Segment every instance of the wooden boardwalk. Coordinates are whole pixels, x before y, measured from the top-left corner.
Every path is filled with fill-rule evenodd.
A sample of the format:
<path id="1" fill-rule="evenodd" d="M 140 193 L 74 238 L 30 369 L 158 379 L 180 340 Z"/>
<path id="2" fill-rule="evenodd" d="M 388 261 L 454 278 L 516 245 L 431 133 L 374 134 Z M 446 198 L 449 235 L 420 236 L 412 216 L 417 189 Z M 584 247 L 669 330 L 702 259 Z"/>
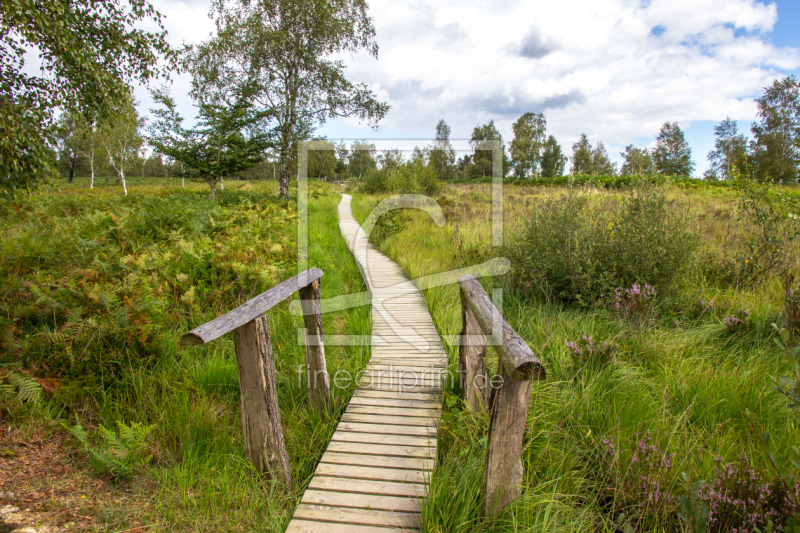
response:
<path id="1" fill-rule="evenodd" d="M 419 499 L 426 495 L 430 474 L 436 458 L 437 425 L 441 410 L 441 379 L 447 363 L 447 357 L 422 296 L 396 263 L 371 246 L 352 214 L 349 195 L 343 195 L 339 208 L 340 228 L 361 269 L 371 294 L 373 326 L 371 360 L 359 380 L 359 388 L 354 394 L 287 529 L 287 533 L 384 533 L 419 530 L 421 526 Z"/>

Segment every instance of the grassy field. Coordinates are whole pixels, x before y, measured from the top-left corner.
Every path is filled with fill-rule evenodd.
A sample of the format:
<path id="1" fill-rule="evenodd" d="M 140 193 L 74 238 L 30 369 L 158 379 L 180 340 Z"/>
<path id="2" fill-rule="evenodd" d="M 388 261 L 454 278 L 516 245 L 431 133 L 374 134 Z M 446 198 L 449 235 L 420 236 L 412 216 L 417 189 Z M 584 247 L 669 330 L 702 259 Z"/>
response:
<path id="1" fill-rule="evenodd" d="M 288 313 L 288 300 L 269 313 L 277 366 L 282 420 L 296 488 L 291 492 L 260 479 L 243 457 L 237 369 L 230 335 L 203 347 L 178 348 L 178 340 L 184 332 L 221 314 L 297 272 L 296 242 L 297 228 L 296 202 L 279 203 L 275 182 L 232 183 L 212 202 L 207 186 L 163 180 L 131 178 L 127 198 L 119 187 L 101 186 L 88 191 L 88 180 L 57 184 L 51 192 L 0 200 L 0 218 L 3 222 L 0 244 L 0 372 L 31 372 L 45 389 L 44 401 L 23 403 L 15 400 L 0 404 L 3 429 L 0 462 L 2 498 L 15 493 L 7 503 L 30 510 L 19 521 L 102 531 L 283 531 L 352 391 L 335 389 L 336 416 L 325 421 L 312 411 L 296 369 L 306 361 L 296 333 L 302 322 Z M 323 269 L 322 297 L 363 291 L 364 287 L 358 269 L 339 234 L 336 209 L 340 197 L 314 184 L 311 189 L 309 243 L 310 265 Z M 78 423 L 87 431 L 92 447 L 108 453 L 98 427 L 115 428 L 119 421 L 130 427 L 153 427 L 146 440 L 150 463 L 135 464 L 132 479 L 116 477 L 87 456 L 68 428 Z M 368 307 L 323 315 L 325 334 L 368 334 L 372 325 Z M 329 371 L 360 369 L 369 358 L 368 348 L 328 346 L 326 352 Z"/>
<path id="2" fill-rule="evenodd" d="M 772 449 L 778 456 L 800 441 L 800 424 L 787 408 L 785 399 L 772 389 L 771 376 L 788 372 L 786 360 L 772 341 L 771 323 L 783 321 L 783 291 L 777 278 L 742 291 L 708 279 L 705 263 L 710 254 L 720 263 L 736 258 L 744 233 L 733 191 L 723 188 L 686 189 L 674 186 L 666 190 L 668 209 L 685 217 L 700 242 L 689 265 L 644 320 L 626 319 L 607 305 L 567 305 L 521 290 L 507 278 L 483 280 L 486 287 L 502 287 L 505 318 L 539 356 L 547 371 L 547 381 L 534 385 L 524 444 L 524 495 L 503 514 L 490 520 L 480 518 L 486 420 L 467 413 L 453 389 L 446 396 L 437 468 L 432 479 L 431 496 L 424 510 L 425 531 L 626 531 L 626 524 L 636 531 L 686 531 L 677 516 L 680 496 L 687 493 L 681 473 L 710 482 L 701 495 L 716 505 L 710 526 L 712 531 L 729 531 L 744 523 L 743 531 L 754 531 L 768 505 L 750 505 L 751 517 L 737 523 L 738 506 L 722 504 L 712 490 L 727 492 L 730 497 L 781 500 L 759 438 L 762 430 L 772 434 Z M 509 251 L 491 245 L 491 192 L 488 185 L 451 185 L 438 199 L 448 220 L 442 229 L 421 211 L 405 211 L 373 236 L 373 240 L 413 278 L 476 264 Z M 563 187 L 505 186 L 505 244 L 520 240 L 522 227 L 544 200 L 571 194 Z M 456 335 L 461 329 L 460 304 L 456 286 L 426 290 L 425 298 L 441 335 Z M 577 372 L 566 343 L 578 341 L 584 335 L 618 345 L 612 364 Z M 722 319 L 740 308 L 750 311 L 750 328 L 732 332 Z M 357 195 L 354 204 L 355 217 L 362 221 L 383 196 Z M 589 188 L 578 191 L 595 203 L 626 193 Z M 453 372 L 457 370 L 457 347 L 446 344 Z M 798 254 L 796 248 L 785 250 L 795 271 L 798 267 Z M 759 417 L 755 428 L 746 421 L 747 408 Z M 700 300 L 713 303 L 712 309 L 694 309 Z M 497 368 L 490 352 L 490 368 Z"/>
<path id="3" fill-rule="evenodd" d="M 229 335 L 207 346 L 180 349 L 177 341 L 184 332 L 223 313 L 297 272 L 297 204 L 279 202 L 275 182 L 230 182 L 213 202 L 206 185 L 153 178 L 128 179 L 129 194 L 101 183 L 92 191 L 82 178 L 33 195 L 0 196 L 0 376 L 34 376 L 44 391 L 39 402 L 1 402 L 0 502 L 28 510 L 13 516 L 19 523 L 101 531 L 283 531 L 349 397 L 351 389 L 336 389 L 337 415 L 325 421 L 312 412 L 297 371 L 305 356 L 296 336 L 300 321 L 288 313 L 288 301 L 270 313 L 284 431 L 296 486 L 292 492 L 259 478 L 243 457 L 236 363 Z M 662 190 L 669 215 L 679 217 L 683 227 L 661 234 L 683 238 L 669 253 L 691 250 L 691 257 L 643 312 L 622 313 L 604 300 L 566 299 L 523 282 L 519 268 L 507 276 L 482 280 L 487 288 L 503 288 L 504 316 L 538 354 L 547 371 L 547 381 L 535 384 L 524 443 L 525 495 L 497 517 L 482 519 L 481 488 L 487 419 L 466 412 L 452 384 L 446 391 L 438 460 L 424 514 L 425 531 L 439 533 L 469 531 L 689 531 L 677 516 L 686 487 L 681 474 L 708 481 L 700 496 L 712 504 L 710 531 L 753 531 L 775 513 L 791 513 L 758 437 L 766 430 L 772 435 L 771 450 L 780 457 L 800 440 L 800 425 L 772 385 L 771 377 L 788 371 L 786 361 L 774 343 L 771 323 L 784 321 L 784 288 L 777 277 L 741 289 L 733 280 L 748 269 L 745 251 L 754 226 L 741 218 L 740 200 L 732 188 L 672 185 Z M 437 196 L 448 222 L 440 229 L 422 212 L 405 211 L 378 224 L 372 239 L 413 278 L 476 264 L 494 257 L 518 254 L 528 224 L 552 202 L 584 201 L 597 220 L 630 203 L 626 187 L 604 190 L 586 182 L 577 188 L 505 185 L 505 248 L 491 248 L 491 192 L 488 184 L 450 185 Z M 336 211 L 339 198 L 324 184 L 311 184 L 309 242 L 310 265 L 323 269 L 322 297 L 364 291 L 359 271 L 339 234 Z M 78 423 L 87 433 L 90 448 L 117 459 L 100 427 L 116 429 L 121 422 L 145 443 L 142 455 L 125 471 L 99 463 L 69 429 Z M 461 329 L 459 293 L 451 286 L 427 290 L 425 296 L 456 372 L 457 348 L 447 341 Z M 368 307 L 322 315 L 326 334 L 369 334 L 371 326 Z M 617 346 L 610 364 L 577 367 L 567 346 L 585 336 Z M 327 346 L 328 371 L 361 369 L 369 359 L 369 348 Z M 631 233 L 644 250 L 669 226 L 666 218 Z M 355 216 L 362 221 L 383 196 L 355 193 Z M 800 273 L 800 254 L 796 244 L 782 251 L 791 270 Z M 742 328 L 724 323 L 741 309 L 750 313 Z M 747 409 L 756 414 L 756 423 L 746 421 Z M 498 363 L 490 350 L 490 369 Z"/>

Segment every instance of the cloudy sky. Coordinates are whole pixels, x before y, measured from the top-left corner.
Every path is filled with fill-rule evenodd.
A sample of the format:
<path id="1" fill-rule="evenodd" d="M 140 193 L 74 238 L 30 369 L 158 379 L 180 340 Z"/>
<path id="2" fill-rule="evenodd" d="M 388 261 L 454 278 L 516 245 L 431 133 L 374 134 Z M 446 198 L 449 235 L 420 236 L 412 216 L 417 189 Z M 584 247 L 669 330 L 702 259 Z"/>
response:
<path id="1" fill-rule="evenodd" d="M 706 154 L 713 146 L 713 124 L 730 115 L 747 134 L 757 111 L 754 101 L 775 78 L 800 73 L 800 2 L 796 0 L 761 1 L 751 0 L 374 0 L 369 3 L 380 49 L 377 61 L 365 54 L 344 57 L 350 80 L 366 83 L 393 107 L 376 132 L 354 120 L 341 119 L 325 124 L 318 133 L 332 139 L 382 139 L 382 147 L 395 142 L 406 149 L 433 137 L 436 123 L 443 117 L 452 128 L 452 138 L 467 139 L 475 126 L 493 119 L 507 142 L 512 138 L 511 124 L 525 111 L 544 112 L 550 134 L 555 135 L 567 153 L 582 132 L 593 141 L 603 140 L 615 161 L 626 145 L 650 146 L 664 121 L 679 121 L 692 147 L 698 175 L 707 168 Z M 154 0 L 155 6 L 167 16 L 165 23 L 172 44 L 206 40 L 214 26 L 207 16 L 209 2 L 202 0 Z M 188 97 L 188 78 L 175 79 L 173 91 L 185 115 L 194 116 Z M 144 113 L 150 107 L 145 89 L 137 91 Z"/>

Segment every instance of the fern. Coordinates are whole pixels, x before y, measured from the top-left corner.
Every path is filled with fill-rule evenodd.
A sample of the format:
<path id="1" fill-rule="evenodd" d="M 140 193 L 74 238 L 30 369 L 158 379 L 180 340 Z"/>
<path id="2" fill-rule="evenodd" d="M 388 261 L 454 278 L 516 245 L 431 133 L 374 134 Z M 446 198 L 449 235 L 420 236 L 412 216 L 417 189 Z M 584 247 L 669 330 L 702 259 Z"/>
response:
<path id="1" fill-rule="evenodd" d="M 38 402 L 42 397 L 42 388 L 33 378 L 24 374 L 14 372 L 10 372 L 0 376 L 0 401 L 8 401 L 16 398 L 21 402 Z"/>
<path id="2" fill-rule="evenodd" d="M 100 474 L 110 473 L 116 479 L 130 479 L 151 461 L 152 456 L 147 454 L 148 438 L 155 426 L 147 426 L 137 423 L 133 423 L 129 426 L 117 420 L 118 433 L 101 425 L 98 430 L 103 442 L 102 448 L 92 446 L 88 435 L 81 425 L 77 424 L 70 429 L 73 435 L 83 446 L 85 452 L 89 455 L 91 463 L 96 472 Z"/>

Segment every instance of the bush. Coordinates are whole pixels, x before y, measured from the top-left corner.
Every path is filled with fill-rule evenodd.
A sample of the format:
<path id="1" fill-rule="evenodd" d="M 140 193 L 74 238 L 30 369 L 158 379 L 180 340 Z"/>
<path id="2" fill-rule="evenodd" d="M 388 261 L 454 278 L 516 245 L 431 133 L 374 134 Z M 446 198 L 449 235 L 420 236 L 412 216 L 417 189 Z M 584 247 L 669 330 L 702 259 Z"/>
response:
<path id="1" fill-rule="evenodd" d="M 748 457 L 744 454 L 737 464 L 726 463 L 718 465 L 715 477 L 700 490 L 698 497 L 708 505 L 709 512 L 707 520 L 708 533 L 736 531 L 740 533 L 753 533 L 766 530 L 769 525 L 783 527 L 797 510 L 794 500 L 800 493 L 800 485 L 794 487 L 795 494 L 790 494 L 783 483 L 765 480 L 762 474 L 751 467 Z"/>
<path id="2" fill-rule="evenodd" d="M 589 305 L 614 292 L 614 288 L 650 285 L 663 292 L 686 266 L 699 240 L 688 228 L 686 220 L 668 208 L 666 197 L 658 187 L 641 182 L 621 196 L 594 195 L 571 188 L 568 193 L 544 200 L 531 211 L 529 219 L 513 237 L 507 253 L 512 262 L 512 283 L 524 292 L 543 295 L 548 301 L 552 299 Z"/>
<path id="3" fill-rule="evenodd" d="M 567 348 L 570 353 L 572 359 L 574 371 L 579 372 L 585 368 L 590 368 L 599 369 L 604 367 L 608 364 L 613 361 L 617 346 L 612 342 L 595 343 L 593 339 L 585 333 L 581 338 L 574 342 L 565 341 Z"/>

